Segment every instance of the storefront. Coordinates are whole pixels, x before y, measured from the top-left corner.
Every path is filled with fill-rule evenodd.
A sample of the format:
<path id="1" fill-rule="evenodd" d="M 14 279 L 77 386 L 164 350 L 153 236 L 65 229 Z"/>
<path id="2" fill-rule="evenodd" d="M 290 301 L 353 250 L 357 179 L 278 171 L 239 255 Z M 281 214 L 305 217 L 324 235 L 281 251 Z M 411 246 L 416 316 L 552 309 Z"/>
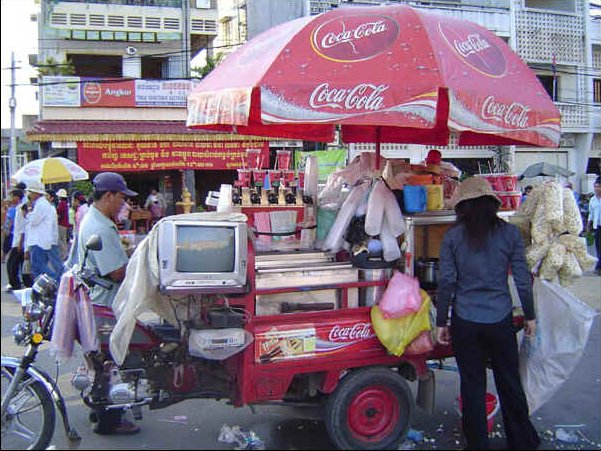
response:
<path id="1" fill-rule="evenodd" d="M 164 193 L 167 203 L 167 214 L 177 213 L 176 204 L 181 199 L 184 170 L 194 170 L 196 206 L 202 205 L 208 191 L 218 189 L 222 183 L 233 183 L 237 177 L 237 169 L 245 166 L 245 155 L 248 148 L 260 149 L 265 161 L 269 162 L 269 141 L 259 138 L 217 133 L 204 133 L 186 128 L 183 121 L 40 121 L 28 133 L 29 140 L 42 143 L 45 155 L 64 155 L 76 161 L 93 176 L 98 172 L 109 171 L 122 173 L 131 187 L 139 193 L 137 201 L 142 206 L 152 187 Z"/>

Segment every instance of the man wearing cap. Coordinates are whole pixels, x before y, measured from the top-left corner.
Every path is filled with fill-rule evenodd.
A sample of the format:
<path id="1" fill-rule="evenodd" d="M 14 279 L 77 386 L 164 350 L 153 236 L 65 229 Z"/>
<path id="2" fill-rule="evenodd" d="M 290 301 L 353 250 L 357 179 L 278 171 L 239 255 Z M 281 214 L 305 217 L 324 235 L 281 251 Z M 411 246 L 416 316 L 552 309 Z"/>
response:
<path id="1" fill-rule="evenodd" d="M 98 286 L 93 287 L 90 292 L 92 302 L 112 307 L 112 302 L 125 275 L 128 258 L 121 244 L 120 238 L 117 227 L 112 218 L 116 216 L 124 203 L 126 196 L 137 196 L 136 192 L 129 190 L 123 177 L 119 174 L 112 172 L 104 172 L 97 175 L 93 180 L 94 187 L 93 198 L 93 203 L 80 224 L 76 241 L 78 262 L 82 264 L 85 251 L 85 244 L 92 235 L 99 235 L 102 241 L 102 250 L 89 252 L 84 267 L 94 270 L 96 274 L 112 282 L 112 289 L 108 290 Z M 132 423 L 121 418 L 124 412 L 120 411 L 96 411 L 95 415 L 98 421 L 93 431 L 100 434 L 132 434 L 139 431 L 139 427 Z"/>
<path id="2" fill-rule="evenodd" d="M 64 260 L 68 257 L 69 249 L 69 231 L 70 227 L 69 218 L 69 214 L 68 195 L 65 189 L 59 189 L 57 192 L 58 201 L 57 210 L 58 220 L 59 238 L 59 242 L 61 259 Z"/>
<path id="3" fill-rule="evenodd" d="M 31 183 L 27 188 L 28 197 L 32 205 L 31 210 L 25 215 L 25 259 L 29 259 L 31 263 L 31 273 L 34 280 L 39 275 L 45 273 L 58 282 L 63 271 L 63 266 L 60 258 L 58 244 L 58 222 L 56 210 L 46 197 L 46 192 L 42 183 Z"/>
<path id="4" fill-rule="evenodd" d="M 78 261 L 82 263 L 85 250 L 85 244 L 93 234 L 99 235 L 102 240 L 102 250 L 89 252 L 85 266 L 94 270 L 98 275 L 111 281 L 113 286 L 112 290 L 107 290 L 98 286 L 93 287 L 90 293 L 90 297 L 94 303 L 110 306 L 124 276 L 128 258 L 121 244 L 120 238 L 117 227 L 112 218 L 116 216 L 121 208 L 126 196 L 136 196 L 137 193 L 128 189 L 125 181 L 121 175 L 113 172 L 105 172 L 97 175 L 94 179 L 93 203 L 80 224 L 78 233 L 77 246 Z"/>

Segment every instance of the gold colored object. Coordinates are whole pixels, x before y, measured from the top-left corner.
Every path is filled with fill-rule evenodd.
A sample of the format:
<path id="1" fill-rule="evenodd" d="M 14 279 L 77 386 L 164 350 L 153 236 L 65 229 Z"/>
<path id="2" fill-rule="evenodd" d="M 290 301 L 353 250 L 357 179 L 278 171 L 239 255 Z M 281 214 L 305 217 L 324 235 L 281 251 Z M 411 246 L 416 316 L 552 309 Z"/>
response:
<path id="1" fill-rule="evenodd" d="M 38 344 L 42 342 L 43 341 L 43 337 L 40 333 L 36 333 L 32 335 L 32 341 L 34 344 Z"/>
<path id="2" fill-rule="evenodd" d="M 183 213 L 186 214 L 191 212 L 191 207 L 193 206 L 193 202 L 191 202 L 191 195 L 187 188 L 185 187 L 183 188 L 182 197 L 182 201 L 175 202 L 177 206 L 181 206 L 183 210 Z"/>

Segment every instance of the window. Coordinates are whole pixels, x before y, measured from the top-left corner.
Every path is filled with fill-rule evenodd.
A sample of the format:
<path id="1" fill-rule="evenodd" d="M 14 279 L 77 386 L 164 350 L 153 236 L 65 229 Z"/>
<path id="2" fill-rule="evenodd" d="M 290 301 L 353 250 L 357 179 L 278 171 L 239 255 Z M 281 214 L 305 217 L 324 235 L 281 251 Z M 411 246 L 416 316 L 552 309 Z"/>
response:
<path id="1" fill-rule="evenodd" d="M 537 77 L 544 88 L 549 95 L 554 101 L 558 100 L 557 94 L 559 91 L 559 77 L 554 77 L 550 75 L 537 75 Z"/>
<path id="2" fill-rule="evenodd" d="M 593 101 L 596 103 L 601 103 L 601 79 L 593 79 Z"/>

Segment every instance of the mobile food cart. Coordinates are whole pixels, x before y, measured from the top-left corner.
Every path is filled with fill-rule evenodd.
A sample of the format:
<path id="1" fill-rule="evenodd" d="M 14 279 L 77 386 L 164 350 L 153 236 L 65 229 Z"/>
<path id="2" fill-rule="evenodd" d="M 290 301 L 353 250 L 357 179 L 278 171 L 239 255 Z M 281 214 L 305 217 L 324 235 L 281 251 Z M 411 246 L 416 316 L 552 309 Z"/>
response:
<path id="1" fill-rule="evenodd" d="M 335 131 L 345 143 L 375 142 L 378 162 L 381 142 L 447 146 L 451 140 L 457 145 L 527 145 L 557 148 L 560 136 L 560 114 L 534 74 L 504 42 L 487 29 L 468 21 L 433 14 L 401 5 L 377 7 L 339 8 L 316 16 L 300 18 L 273 28 L 250 40 L 198 84 L 188 98 L 188 127 L 276 138 L 334 142 Z M 303 399 L 322 400 L 326 408 L 326 423 L 332 440 L 339 448 L 395 448 L 409 426 L 412 404 L 404 377 L 417 378 L 423 386 L 431 379 L 426 365 L 427 359 L 450 356 L 449 350 L 436 348 L 427 356 L 390 356 L 371 331 L 370 307 L 361 305 L 362 293 L 386 284 L 386 280 L 362 280 L 359 269 L 337 261 L 329 253 L 304 254 L 294 252 L 276 257 L 249 250 L 249 292 L 229 301 L 243 305 L 254 313 L 245 327 L 254 335 L 254 347 L 233 360 L 238 387 L 236 405 L 272 400 Z M 450 225 L 452 214 L 407 217 L 411 251 L 405 251 L 404 258 L 413 258 L 425 246 L 434 250 L 432 230 Z M 414 266 L 410 260 L 404 266 L 411 272 Z M 302 295 L 310 293 L 310 302 Z"/>

